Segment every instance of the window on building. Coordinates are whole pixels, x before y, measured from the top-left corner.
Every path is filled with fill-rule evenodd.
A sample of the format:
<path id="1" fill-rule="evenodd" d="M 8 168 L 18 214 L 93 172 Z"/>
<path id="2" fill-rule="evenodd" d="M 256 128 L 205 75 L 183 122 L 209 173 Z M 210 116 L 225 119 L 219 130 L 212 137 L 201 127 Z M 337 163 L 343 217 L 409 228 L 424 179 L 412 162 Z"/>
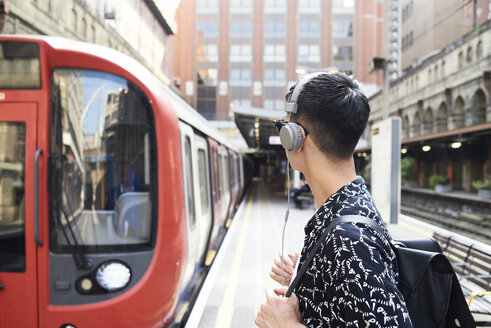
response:
<path id="1" fill-rule="evenodd" d="M 197 0 L 196 7 L 196 11 L 199 13 L 214 13 L 218 12 L 218 0 Z"/>
<path id="2" fill-rule="evenodd" d="M 198 110 L 206 119 L 211 120 L 216 120 L 216 91 L 217 87 L 216 86 L 201 84 L 198 76 L 198 95 L 197 104 Z"/>
<path id="3" fill-rule="evenodd" d="M 217 84 L 217 69 L 213 68 L 209 68 L 207 69 L 199 69 L 198 72 L 198 84 L 212 85 L 216 86 Z"/>
<path id="4" fill-rule="evenodd" d="M 301 13 L 320 13 L 321 9 L 320 0 L 299 0 L 298 3 L 298 12 Z"/>
<path id="5" fill-rule="evenodd" d="M 320 50 L 319 45 L 300 45 L 298 49 L 298 62 L 320 62 Z"/>
<path id="6" fill-rule="evenodd" d="M 284 110 L 285 103 L 284 99 L 265 99 L 264 102 L 263 106 L 265 109 L 272 110 Z"/>
<path id="7" fill-rule="evenodd" d="M 250 86 L 252 85 L 251 74 L 251 70 L 249 69 L 232 69 L 230 72 L 230 86 Z"/>
<path id="8" fill-rule="evenodd" d="M 264 12 L 267 13 L 286 13 L 286 0 L 265 0 L 264 5 Z"/>
<path id="9" fill-rule="evenodd" d="M 230 12 L 233 13 L 251 13 L 252 11 L 252 0 L 231 0 L 230 5 Z"/>
<path id="10" fill-rule="evenodd" d="M 472 48 L 470 45 L 467 49 L 467 57 L 466 55 L 467 61 L 468 63 L 472 62 Z"/>
<path id="11" fill-rule="evenodd" d="M 199 38 L 200 37 L 216 37 L 218 34 L 218 23 L 215 21 L 198 21 L 197 26 L 198 24 L 198 29 L 197 29 Z"/>
<path id="12" fill-rule="evenodd" d="M 251 35 L 251 22 L 249 21 L 232 21 L 230 24 L 230 35 L 233 37 L 250 37 Z"/>
<path id="13" fill-rule="evenodd" d="M 202 44 L 197 46 L 197 58 L 198 62 L 217 62 L 218 58 L 217 45 L 211 44 Z"/>
<path id="14" fill-rule="evenodd" d="M 231 45 L 230 50 L 230 61 L 233 62 L 249 62 L 252 60 L 251 45 L 245 44 L 240 44 L 242 45 L 234 44 L 236 45 Z"/>
<path id="15" fill-rule="evenodd" d="M 458 58 L 458 64 L 459 68 L 462 68 L 464 64 L 464 55 L 462 51 L 460 53 L 459 51 Z"/>
<path id="16" fill-rule="evenodd" d="M 285 37 L 286 35 L 286 29 L 285 22 L 283 21 L 266 21 L 264 25 L 264 35 L 268 37 Z"/>
<path id="17" fill-rule="evenodd" d="M 283 69 L 266 69 L 264 72 L 264 86 L 284 86 L 286 82 L 286 77 L 285 70 Z"/>
<path id="18" fill-rule="evenodd" d="M 352 21 L 335 21 L 334 23 L 334 27 L 333 36 L 336 38 L 343 38 L 352 37 L 353 35 L 353 25 Z"/>
<path id="19" fill-rule="evenodd" d="M 285 45 L 281 44 L 268 44 L 270 45 L 265 45 L 264 50 L 264 61 L 267 62 L 282 62 L 286 61 L 286 52 Z"/>
<path id="20" fill-rule="evenodd" d="M 298 25 L 298 35 L 301 37 L 318 37 L 319 35 L 319 22 L 317 21 L 300 21 Z"/>
<path id="21" fill-rule="evenodd" d="M 235 99 L 231 101 L 231 105 L 234 107 L 251 107 L 251 103 L 250 99 Z"/>
<path id="22" fill-rule="evenodd" d="M 341 61 L 353 61 L 353 47 L 351 46 L 334 46 L 333 48 L 333 52 L 334 60 Z"/>
<path id="23" fill-rule="evenodd" d="M 354 8 L 355 2 L 354 0 L 334 0 L 333 7 L 336 8 Z"/>
<path id="24" fill-rule="evenodd" d="M 479 41 L 476 48 L 476 57 L 477 59 L 481 58 L 482 54 L 482 41 Z"/>

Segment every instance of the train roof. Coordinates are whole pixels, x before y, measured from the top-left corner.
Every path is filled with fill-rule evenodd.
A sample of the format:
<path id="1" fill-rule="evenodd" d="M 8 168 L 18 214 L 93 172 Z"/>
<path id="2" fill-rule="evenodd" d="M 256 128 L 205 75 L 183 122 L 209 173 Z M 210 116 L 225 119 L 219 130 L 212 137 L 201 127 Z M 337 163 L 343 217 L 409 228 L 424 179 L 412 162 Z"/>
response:
<path id="1" fill-rule="evenodd" d="M 200 114 L 184 100 L 155 76 L 145 67 L 141 63 L 127 55 L 113 49 L 100 45 L 59 37 L 51 36 L 29 35 L 7 35 L 5 34 L 0 37 L 3 39 L 17 39 L 20 41 L 41 41 L 46 43 L 55 50 L 61 50 L 70 51 L 88 54 L 102 59 L 111 61 L 122 69 L 127 71 L 143 83 L 152 90 L 159 89 L 169 96 L 169 100 L 179 119 L 189 124 L 198 130 L 222 144 L 238 152 L 238 149 L 230 142 Z"/>

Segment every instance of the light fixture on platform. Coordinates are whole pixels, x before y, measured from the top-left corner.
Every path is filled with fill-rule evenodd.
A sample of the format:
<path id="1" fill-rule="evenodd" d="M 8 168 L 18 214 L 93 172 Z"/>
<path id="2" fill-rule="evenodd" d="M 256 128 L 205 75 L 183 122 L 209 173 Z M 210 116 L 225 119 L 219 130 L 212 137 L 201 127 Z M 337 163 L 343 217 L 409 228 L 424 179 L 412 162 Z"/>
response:
<path id="1" fill-rule="evenodd" d="M 422 147 L 422 151 L 427 152 L 431 150 L 431 146 L 427 145 L 425 145 Z"/>
<path id="2" fill-rule="evenodd" d="M 407 148 L 402 148 L 401 151 L 402 154 L 406 154 L 407 152 Z"/>
<path id="3" fill-rule="evenodd" d="M 452 144 L 450 145 L 452 149 L 457 149 L 461 147 L 462 146 L 462 142 L 457 141 L 457 142 L 450 143 Z"/>

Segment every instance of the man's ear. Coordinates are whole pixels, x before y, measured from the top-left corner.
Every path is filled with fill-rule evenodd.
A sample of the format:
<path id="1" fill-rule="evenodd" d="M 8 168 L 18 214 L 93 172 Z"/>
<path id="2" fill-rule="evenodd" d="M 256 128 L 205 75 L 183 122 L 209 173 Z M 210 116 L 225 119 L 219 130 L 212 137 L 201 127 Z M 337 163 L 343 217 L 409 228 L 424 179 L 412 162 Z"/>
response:
<path id="1" fill-rule="evenodd" d="M 301 152 L 303 149 L 304 144 L 306 135 L 305 136 L 305 131 L 303 127 L 301 126 L 299 126 L 302 134 L 302 145 L 301 143 L 299 150 L 298 148 L 297 152 Z"/>

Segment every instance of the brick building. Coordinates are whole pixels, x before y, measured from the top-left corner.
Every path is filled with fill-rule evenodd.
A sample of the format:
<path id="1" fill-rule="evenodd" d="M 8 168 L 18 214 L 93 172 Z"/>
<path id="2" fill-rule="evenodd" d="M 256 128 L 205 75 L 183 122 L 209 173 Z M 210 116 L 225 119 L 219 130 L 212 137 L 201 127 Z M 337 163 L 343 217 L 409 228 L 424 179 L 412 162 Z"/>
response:
<path id="1" fill-rule="evenodd" d="M 208 120 L 230 120 L 233 115 L 232 106 L 262 108 L 281 111 L 284 105 L 284 94 L 288 84 L 308 72 L 335 68 L 353 73 L 362 82 L 382 85 L 382 74 L 370 74 L 372 57 L 382 56 L 383 2 L 379 0 L 356 1 L 352 0 L 184 0 L 175 14 L 180 32 L 176 35 L 174 81 L 184 95 Z"/>

